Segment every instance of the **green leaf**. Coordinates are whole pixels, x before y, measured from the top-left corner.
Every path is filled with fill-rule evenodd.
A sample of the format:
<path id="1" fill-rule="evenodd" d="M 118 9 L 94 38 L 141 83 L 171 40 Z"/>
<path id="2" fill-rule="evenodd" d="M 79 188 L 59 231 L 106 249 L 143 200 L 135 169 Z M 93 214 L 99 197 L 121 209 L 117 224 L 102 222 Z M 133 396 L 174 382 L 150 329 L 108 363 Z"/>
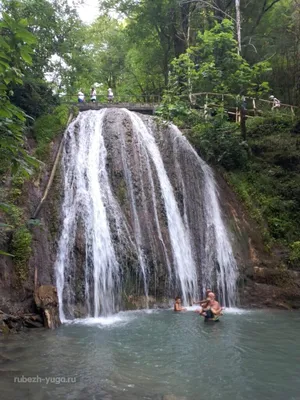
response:
<path id="1" fill-rule="evenodd" d="M 26 63 L 31 64 L 32 64 L 32 59 L 30 55 L 28 53 L 24 48 L 21 48 L 21 52 L 20 50 L 21 56 Z"/>
<path id="2" fill-rule="evenodd" d="M 11 254 L 3 251 L 1 249 L 0 251 L 0 255 L 5 256 L 13 257 L 15 256 Z"/>

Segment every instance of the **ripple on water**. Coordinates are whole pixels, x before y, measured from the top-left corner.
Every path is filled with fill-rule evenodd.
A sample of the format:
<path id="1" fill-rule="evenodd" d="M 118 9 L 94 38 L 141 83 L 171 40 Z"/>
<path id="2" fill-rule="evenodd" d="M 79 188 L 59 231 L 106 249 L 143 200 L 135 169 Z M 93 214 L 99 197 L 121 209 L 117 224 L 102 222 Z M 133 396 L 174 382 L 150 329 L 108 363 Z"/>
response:
<path id="1" fill-rule="evenodd" d="M 37 390 L 49 392 L 49 398 L 57 400 L 74 399 L 105 399 L 122 400 L 161 399 L 172 394 L 187 400 L 213 399 L 232 400 L 268 400 L 299 399 L 300 387 L 299 377 L 300 371 L 298 352 L 300 341 L 298 333 L 300 328 L 300 313 L 291 313 L 268 310 L 253 310 L 227 309 L 219 324 L 207 324 L 194 312 L 178 313 L 171 311 L 154 311 L 149 314 L 144 311 L 123 312 L 106 318 L 92 318 L 70 322 L 56 331 L 42 331 L 38 334 L 30 334 L 33 340 L 20 336 L 18 342 L 15 338 L 9 339 L 12 343 L 8 346 L 8 339 L 2 340 L 2 356 L 10 358 L 7 354 L 10 348 L 19 347 L 26 349 L 14 363 L 0 366 L 2 374 L 1 399 L 36 398 Z M 12 385 L 11 373 L 20 376 L 54 376 L 77 377 L 76 385 L 39 385 Z M 4 371 L 17 368 L 18 372 Z"/>
<path id="2" fill-rule="evenodd" d="M 100 328 L 104 328 L 114 326 L 123 326 L 127 324 L 135 318 L 135 316 L 133 315 L 123 315 L 119 313 L 120 314 L 117 314 L 105 317 L 100 317 L 96 318 L 92 317 L 81 319 L 79 319 L 69 320 L 64 323 L 69 324 L 73 324 L 91 326 L 95 326 Z"/>

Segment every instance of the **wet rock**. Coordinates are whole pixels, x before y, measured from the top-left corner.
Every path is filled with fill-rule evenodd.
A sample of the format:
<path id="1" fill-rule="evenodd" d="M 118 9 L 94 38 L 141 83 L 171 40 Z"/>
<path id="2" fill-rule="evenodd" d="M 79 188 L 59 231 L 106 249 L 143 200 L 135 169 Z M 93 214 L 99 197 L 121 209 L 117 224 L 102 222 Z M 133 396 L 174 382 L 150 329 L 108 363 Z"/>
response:
<path id="1" fill-rule="evenodd" d="M 172 394 L 167 394 L 169 395 L 164 395 L 162 399 L 163 400 L 186 400 L 186 397 L 179 397 Z"/>
<path id="2" fill-rule="evenodd" d="M 42 313 L 44 321 L 44 326 L 50 329 L 54 329 L 60 325 L 59 313 L 58 308 L 58 302 L 57 291 L 55 287 L 51 285 L 43 285 L 38 288 L 35 293 L 35 303 L 38 308 Z"/>
<path id="3" fill-rule="evenodd" d="M 291 310 L 292 308 L 291 306 L 285 303 L 281 302 L 277 302 L 275 303 L 276 307 L 277 308 L 285 310 Z"/>
<path id="4" fill-rule="evenodd" d="M 6 365 L 6 364 L 11 362 L 12 360 L 7 357 L 0 354 L 0 365 Z"/>
<path id="5" fill-rule="evenodd" d="M 142 296 L 128 295 L 130 296 L 126 296 L 125 304 L 125 308 L 131 310 L 136 310 L 149 308 L 152 309 L 169 309 L 173 302 L 171 299 L 167 298 L 156 298 L 153 296 L 148 296 L 148 299 L 146 296 Z"/>
<path id="6" fill-rule="evenodd" d="M 24 325 L 29 328 L 40 328 L 44 327 L 43 323 L 38 321 L 35 321 L 30 319 L 26 319 L 24 322 Z"/>
<path id="7" fill-rule="evenodd" d="M 2 320 L 0 315 L 0 334 L 7 334 L 11 331 L 10 330 L 8 326 L 3 319 Z"/>

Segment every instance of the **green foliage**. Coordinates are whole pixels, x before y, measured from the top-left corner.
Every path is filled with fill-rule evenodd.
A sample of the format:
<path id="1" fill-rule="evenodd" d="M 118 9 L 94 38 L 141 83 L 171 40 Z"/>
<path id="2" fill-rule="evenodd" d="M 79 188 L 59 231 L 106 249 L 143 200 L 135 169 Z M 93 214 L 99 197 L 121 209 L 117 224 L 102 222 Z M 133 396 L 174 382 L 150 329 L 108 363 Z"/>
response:
<path id="1" fill-rule="evenodd" d="M 295 241 L 297 242 L 292 243 L 290 247 L 291 251 L 290 250 L 290 255 L 289 260 L 293 267 L 295 267 L 300 268 L 300 241 Z"/>
<path id="2" fill-rule="evenodd" d="M 248 148 L 247 143 L 243 142 L 238 131 L 238 127 L 231 123 L 223 122 L 221 119 L 217 118 L 208 123 L 201 123 L 194 126 L 192 132 L 189 136 L 189 138 L 206 160 L 211 163 L 219 165 L 229 170 L 240 168 L 243 169 L 246 167 L 248 159 Z"/>
<path id="3" fill-rule="evenodd" d="M 225 19 L 220 23 L 216 23 L 212 29 L 198 33 L 196 43 L 192 46 L 188 48 L 186 52 L 171 62 L 172 71 L 170 75 L 169 84 L 163 98 L 163 105 L 161 109 L 164 117 L 173 117 L 170 111 L 182 109 L 184 102 L 188 108 L 193 103 L 192 94 L 202 92 L 232 94 L 236 96 L 261 96 L 269 90 L 268 83 L 263 80 L 263 76 L 269 69 L 269 64 L 266 62 L 261 62 L 251 66 L 242 56 L 237 53 L 237 43 L 235 39 L 234 25 L 230 20 Z M 221 98 L 215 97 L 215 108 L 224 108 Z M 239 97 L 233 97 L 233 106 L 236 106 Z"/>
<path id="4" fill-rule="evenodd" d="M 0 157 L 3 162 L 0 172 L 2 174 L 10 170 L 15 173 L 18 169 L 22 169 L 23 173 L 30 174 L 29 166 L 37 166 L 36 161 L 28 154 L 24 148 L 24 132 L 26 117 L 25 113 L 19 108 L 12 104 L 9 98 L 9 86 L 22 84 L 22 71 L 26 65 L 31 63 L 32 46 L 35 42 L 35 37 L 27 30 L 27 21 L 23 19 L 17 20 L 6 13 L 2 11 L 0 23 L 0 98 Z"/>
<path id="5" fill-rule="evenodd" d="M 290 120 L 276 116 L 265 118 L 256 118 L 248 121 L 249 147 L 251 154 L 247 167 L 243 170 L 229 172 L 226 176 L 229 182 L 245 204 L 251 215 L 260 225 L 268 245 L 277 244 L 288 246 L 292 243 L 297 243 L 300 233 L 300 162 L 298 137 L 294 133 L 294 123 Z M 291 260 L 290 265 L 294 265 Z"/>
<path id="6" fill-rule="evenodd" d="M 7 204 L 5 204 L 4 208 L 1 209 L 7 214 L 8 223 L 15 229 L 24 223 L 24 221 L 23 210 L 19 207 L 11 203 Z"/>
<path id="7" fill-rule="evenodd" d="M 232 22 L 225 18 L 221 23 L 217 23 L 212 29 L 198 33 L 196 44 L 188 49 L 187 54 L 194 65 L 188 65 L 187 68 L 193 69 L 191 85 L 194 92 L 203 91 L 222 93 L 230 93 L 235 94 L 260 96 L 264 93 L 269 90 L 268 84 L 262 81 L 262 76 L 269 68 L 268 62 L 261 62 L 255 65 L 251 66 L 242 56 L 237 53 L 237 43 L 235 39 L 235 28 Z M 185 68 L 186 58 L 182 59 L 184 55 L 179 57 L 173 64 L 181 63 L 181 68 Z M 199 62 L 198 69 L 195 65 Z"/>
<path id="8" fill-rule="evenodd" d="M 13 94 L 10 98 L 13 103 L 24 111 L 26 114 L 35 119 L 43 114 L 45 114 L 52 111 L 54 107 L 58 105 L 59 101 L 58 97 L 53 95 L 52 91 L 48 84 L 38 79 L 39 80 L 29 77 L 25 77 L 22 86 L 13 86 L 12 89 Z"/>
<path id="9" fill-rule="evenodd" d="M 59 134 L 65 130 L 69 115 L 69 107 L 66 105 L 60 105 L 53 110 L 52 113 L 42 116 L 37 119 L 34 124 L 33 129 L 34 136 L 37 142 L 37 145 L 35 154 L 37 158 L 44 161 L 47 159 L 49 147 L 50 142 Z"/>
<path id="10" fill-rule="evenodd" d="M 12 240 L 11 245 L 11 250 L 14 256 L 14 263 L 16 270 L 17 275 L 20 281 L 22 282 L 26 280 L 28 276 L 28 262 L 32 251 L 31 244 L 32 240 L 32 236 L 29 230 L 25 226 L 21 226 L 15 231 L 14 231 Z"/>
<path id="11" fill-rule="evenodd" d="M 278 133 L 280 134 L 292 129 L 293 125 L 293 122 L 290 116 L 285 116 L 276 114 L 265 117 L 259 117 L 251 118 L 247 120 L 247 126 L 249 134 L 253 136 L 262 136 L 264 137 L 268 135 L 272 135 Z"/>

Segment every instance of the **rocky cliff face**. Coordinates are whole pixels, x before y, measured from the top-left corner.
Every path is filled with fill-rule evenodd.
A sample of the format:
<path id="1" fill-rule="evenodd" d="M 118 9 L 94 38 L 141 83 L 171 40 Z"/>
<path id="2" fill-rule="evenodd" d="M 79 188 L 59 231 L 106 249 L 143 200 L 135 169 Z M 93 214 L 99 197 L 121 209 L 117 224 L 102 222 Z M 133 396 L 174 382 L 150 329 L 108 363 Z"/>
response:
<path id="1" fill-rule="evenodd" d="M 173 297 L 175 292 L 180 291 L 180 280 L 175 280 L 174 257 L 168 223 L 166 204 L 160 190 L 161 182 L 151 157 L 147 157 L 144 149 L 145 143 L 139 140 L 138 134 L 133 134 L 132 120 L 121 110 L 111 110 L 104 119 L 103 138 L 106 150 L 106 164 L 111 193 L 116 201 L 106 208 L 117 261 L 121 272 L 120 277 L 122 288 L 118 295 L 121 300 L 118 304 L 123 308 L 135 308 L 145 304 L 145 279 L 140 267 L 142 257 L 146 266 L 146 281 L 148 294 L 152 296 L 150 305 L 166 301 L 166 297 Z M 217 175 L 220 203 L 239 270 L 239 303 L 244 306 L 300 307 L 299 276 L 273 267 L 280 265 L 280 260 L 268 254 L 264 248 L 262 239 L 254 222 L 249 218 L 224 180 Z M 198 274 L 198 285 L 203 288 L 215 279 L 219 268 L 216 254 L 213 250 L 207 258 L 207 220 L 205 214 L 205 190 L 203 184 L 203 169 L 188 147 L 179 142 L 172 128 L 162 125 L 156 125 L 154 132 L 167 175 L 173 189 L 181 218 L 189 226 L 191 246 Z M 35 286 L 56 284 L 54 268 L 64 217 L 62 212 L 63 196 L 63 172 L 62 167 L 56 176 L 48 198 L 39 216 L 42 225 L 33 227 L 32 255 L 29 261 L 27 279 L 20 284 L 12 259 L 0 256 L 0 310 L 6 313 L 27 313 L 36 311 L 34 300 Z M 86 267 L 91 261 L 87 256 L 87 248 L 90 244 L 86 228 L 87 221 L 82 213 L 76 216 L 71 264 L 75 266 L 68 275 L 68 284 L 72 287 L 71 296 L 76 306 L 74 317 L 87 314 Z M 39 179 L 26 185 L 22 200 L 28 219 L 32 215 L 41 197 L 50 172 L 46 167 Z M 59 140 L 52 145 L 51 163 L 53 162 Z M 79 123 L 74 127 L 77 139 L 81 135 Z M 146 116 L 144 120 L 148 127 L 155 123 Z M 209 275 L 206 268 L 210 264 L 214 265 L 214 271 Z M 70 142 L 66 142 L 66 153 L 71 155 Z M 91 280 L 89 290 L 93 294 L 95 289 Z M 135 239 L 141 230 L 139 242 Z"/>
<path id="2" fill-rule="evenodd" d="M 223 210 L 228 225 L 233 235 L 233 244 L 237 261 L 239 268 L 239 279 L 238 283 L 239 299 L 239 304 L 244 307 L 253 307 L 258 308 L 269 307 L 287 309 L 300 308 L 300 275 L 299 271 L 288 270 L 282 267 L 282 259 L 280 253 L 271 252 L 266 249 L 261 233 L 261 229 L 258 225 L 248 214 L 246 210 L 237 197 L 220 174 L 218 174 L 217 178 Z"/>
<path id="3" fill-rule="evenodd" d="M 61 216 L 62 188 L 60 171 L 55 178 L 55 179 L 45 206 L 41 211 L 39 216 L 40 224 L 29 228 L 32 234 L 32 252 L 29 261 L 26 266 L 26 272 L 25 277 L 21 281 L 18 273 L 18 269 L 14 262 L 14 258 L 0 256 L 0 308 L 4 313 L 19 314 L 36 312 L 36 308 L 34 300 L 34 293 L 35 287 L 44 284 L 55 284 L 54 267 L 57 249 L 57 240 L 59 235 L 61 223 L 60 216 Z M 39 175 L 34 177 L 31 181 L 25 183 L 22 190 L 22 194 L 18 202 L 19 207 L 23 210 L 26 221 L 31 218 L 43 194 L 57 150 L 60 140 L 59 136 L 51 145 L 49 164 L 44 166 Z M 11 239 L 11 234 L 9 233 L 2 237 L 2 247 L 9 251 Z"/>

